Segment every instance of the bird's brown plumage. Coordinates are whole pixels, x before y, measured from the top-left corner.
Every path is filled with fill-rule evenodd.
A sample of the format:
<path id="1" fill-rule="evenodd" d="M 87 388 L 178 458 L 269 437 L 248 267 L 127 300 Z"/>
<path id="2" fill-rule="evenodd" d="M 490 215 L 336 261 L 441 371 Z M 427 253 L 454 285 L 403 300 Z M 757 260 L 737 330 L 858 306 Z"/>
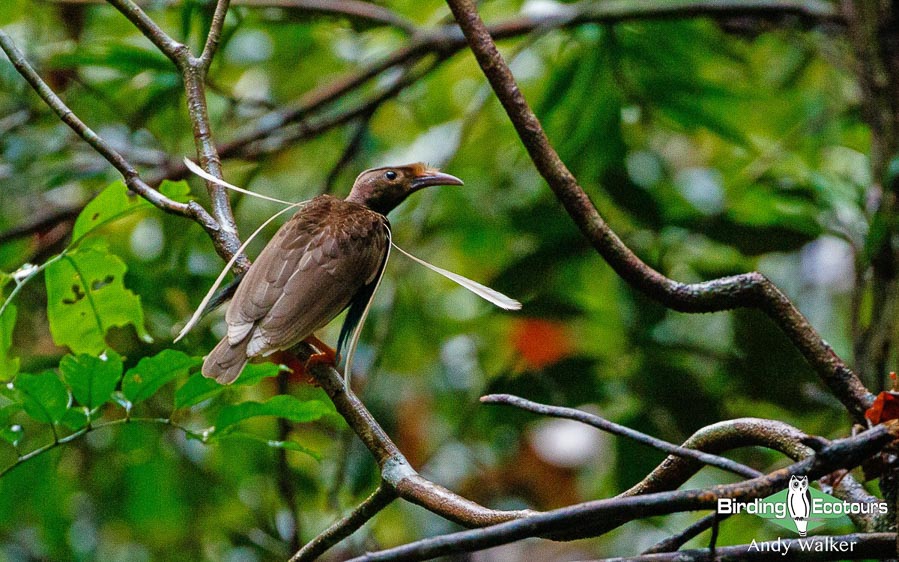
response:
<path id="1" fill-rule="evenodd" d="M 311 200 L 283 225 L 258 257 L 238 287 L 226 315 L 228 334 L 205 360 L 203 371 L 223 383 L 232 382 L 239 374 L 248 358 L 265 355 L 295 345 L 325 325 L 349 304 L 353 296 L 363 287 L 375 281 L 382 266 L 389 242 L 388 225 L 385 217 L 361 205 L 322 194 Z"/>
<path id="2" fill-rule="evenodd" d="M 369 298 L 384 265 L 389 249 L 389 224 L 385 215 L 414 191 L 430 185 L 462 184 L 461 180 L 418 164 L 374 169 L 361 173 L 346 201 L 326 194 L 318 196 L 304 204 L 294 216 L 282 226 L 263 250 L 241 281 L 234 295 L 226 315 L 228 333 L 205 359 L 202 369 L 203 374 L 226 384 L 236 379 L 249 359 L 292 347 L 326 325 L 358 296 Z"/>

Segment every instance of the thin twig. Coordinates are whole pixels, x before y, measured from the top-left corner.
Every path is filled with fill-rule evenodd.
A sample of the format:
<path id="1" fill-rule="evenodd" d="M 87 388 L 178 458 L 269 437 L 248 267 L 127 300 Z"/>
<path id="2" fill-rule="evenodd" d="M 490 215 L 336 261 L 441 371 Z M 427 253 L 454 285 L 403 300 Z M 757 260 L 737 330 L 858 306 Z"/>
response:
<path id="1" fill-rule="evenodd" d="M 701 283 L 685 284 L 668 278 L 645 263 L 629 249 L 603 219 L 581 186 L 559 157 L 524 97 L 471 0 L 447 0 L 479 64 L 510 119 L 534 164 L 573 220 L 598 252 L 620 277 L 632 286 L 671 309 L 683 312 L 710 312 L 741 308 L 754 308 L 763 311 L 778 325 L 834 394 L 843 404 L 856 421 L 863 422 L 865 410 L 873 403 L 873 396 L 848 366 L 821 337 L 794 305 L 773 283 L 760 273 L 753 272 Z"/>
<path id="2" fill-rule="evenodd" d="M 762 446 L 782 452 L 795 460 L 806 458 L 814 451 L 803 443 L 809 436 L 794 427 L 779 421 L 754 418 L 741 418 L 716 423 L 702 428 L 696 432 L 681 445 L 686 448 L 715 453 L 746 446 Z M 675 489 L 683 484 L 698 471 L 701 465 L 694 460 L 676 456 L 670 456 L 641 481 L 622 494 L 626 496 L 644 494 Z"/>
<path id="3" fill-rule="evenodd" d="M 388 486 L 382 483 L 372 494 L 351 512 L 334 523 L 327 529 L 301 548 L 290 560 L 290 562 L 303 562 L 315 560 L 334 545 L 349 536 L 393 501 L 397 496 L 396 492 Z"/>
<path id="4" fill-rule="evenodd" d="M 720 515 L 716 512 L 703 517 L 680 532 L 657 543 L 643 552 L 645 554 L 672 552 L 676 551 L 690 540 L 694 538 L 714 526 L 722 520 L 728 517 L 728 515 Z"/>
<path id="5" fill-rule="evenodd" d="M 222 178 L 221 162 L 212 135 L 205 93 L 205 80 L 207 71 L 217 47 L 228 6 L 228 0 L 221 0 L 217 3 L 212 25 L 201 58 L 194 58 L 187 46 L 173 40 L 132 0 L 108 0 L 126 17 L 175 64 L 181 73 L 186 95 L 188 112 L 192 125 L 194 141 L 201 166 L 216 178 Z M 216 243 L 215 247 L 220 256 L 228 260 L 240 246 L 237 234 L 237 228 L 226 189 L 212 181 L 205 181 L 212 204 L 212 216 L 228 244 Z M 242 271 L 249 267 L 249 261 L 242 255 L 235 264 L 235 270 Z"/>
<path id="6" fill-rule="evenodd" d="M 694 460 L 748 478 L 756 478 L 762 476 L 762 472 L 732 460 L 698 450 L 676 445 L 627 427 L 607 420 L 599 416 L 577 409 L 539 404 L 516 396 L 505 394 L 484 395 L 480 400 L 484 404 L 492 404 L 509 405 L 542 415 L 574 420 L 613 434 L 625 437 L 635 441 L 673 455 Z"/>
<path id="7" fill-rule="evenodd" d="M 221 35 L 230 2 L 230 0 L 218 0 L 212 19 L 206 42 L 201 55 L 198 60 L 199 66 L 205 75 L 218 48 Z"/>
<path id="8" fill-rule="evenodd" d="M 11 471 L 44 453 L 57 447 L 70 443 L 91 432 L 108 427 L 130 423 L 140 423 L 169 426 L 183 432 L 190 437 L 203 441 L 203 435 L 174 422 L 169 418 L 153 418 L 127 417 L 106 422 L 90 424 L 74 432 L 18 457 L 15 462 L 0 469 L 0 479 Z"/>
<path id="9" fill-rule="evenodd" d="M 813 456 L 759 478 L 728 485 L 720 485 L 705 489 L 664 492 L 641 496 L 614 498 L 589 502 L 534 515 L 485 528 L 453 533 L 416 542 L 356 558 L 353 562 L 372 561 L 423 560 L 439 556 L 481 550 L 534 536 L 553 536 L 568 539 L 596 536 L 609 530 L 608 521 L 614 521 L 619 525 L 630 520 L 687 511 L 714 509 L 719 498 L 734 498 L 744 501 L 769 495 L 785 487 L 792 475 L 806 475 L 812 480 L 839 468 L 852 468 L 880 450 L 899 436 L 899 422 L 890 422 L 849 438 L 834 442 Z"/>

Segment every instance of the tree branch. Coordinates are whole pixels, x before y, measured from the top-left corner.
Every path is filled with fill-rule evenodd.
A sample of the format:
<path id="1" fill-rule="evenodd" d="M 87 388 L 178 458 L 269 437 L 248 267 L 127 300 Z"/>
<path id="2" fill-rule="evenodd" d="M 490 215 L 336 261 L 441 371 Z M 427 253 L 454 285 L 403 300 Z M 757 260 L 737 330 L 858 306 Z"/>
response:
<path id="1" fill-rule="evenodd" d="M 212 217 L 196 203 L 181 203 L 168 198 L 145 183 L 140 177 L 136 169 L 116 150 L 75 115 L 36 72 L 5 31 L 0 30 L 0 47 L 18 72 L 29 84 L 47 105 L 77 134 L 121 173 L 127 186 L 156 207 L 166 212 L 193 218 L 211 234 L 218 232 L 218 226 Z"/>
<path id="2" fill-rule="evenodd" d="M 754 469 L 726 458 L 711 454 L 692 448 L 678 446 L 581 410 L 540 404 L 515 396 L 503 394 L 485 395 L 479 400 L 483 403 L 492 404 L 509 405 L 542 415 L 574 420 L 613 434 L 629 438 L 637 442 L 685 459 L 690 459 L 706 465 L 712 466 L 748 478 L 756 478 L 764 474 Z"/>
<path id="3" fill-rule="evenodd" d="M 185 58 L 189 53 L 187 46 L 174 40 L 167 34 L 132 0 L 107 0 L 107 2 L 115 7 L 128 19 L 165 55 L 176 65 L 180 68 Z"/>
<path id="4" fill-rule="evenodd" d="M 784 332 L 856 421 L 863 422 L 865 410 L 873 403 L 873 397 L 853 372 L 821 337 L 787 297 L 762 274 L 755 272 L 693 284 L 685 284 L 669 279 L 643 262 L 620 239 L 602 218 L 587 195 L 552 147 L 540 123 L 530 108 L 471 0 L 447 0 L 468 41 L 470 48 L 513 124 L 520 138 L 536 167 L 583 234 L 618 275 L 633 287 L 669 308 L 683 312 L 712 312 L 740 308 L 756 308 L 767 314 Z"/>
<path id="5" fill-rule="evenodd" d="M 802 443 L 810 436 L 787 424 L 771 420 L 752 418 L 742 418 L 715 423 L 699 430 L 683 443 L 684 448 L 716 453 L 748 446 L 762 446 L 783 452 L 793 459 L 802 459 L 812 454 L 813 450 Z M 682 485 L 701 468 L 701 464 L 694 460 L 678 456 L 670 456 L 640 482 L 621 495 L 626 496 L 639 495 L 675 489 Z"/>
<path id="6" fill-rule="evenodd" d="M 393 491 L 397 496 L 423 507 L 436 514 L 466 527 L 479 527 L 530 516 L 537 512 L 529 510 L 504 511 L 489 509 L 458 495 L 423 477 L 416 472 L 364 405 L 346 386 L 341 374 L 332 367 L 322 364 L 316 364 L 308 371 L 328 395 L 337 410 L 373 455 L 381 471 L 382 485 Z M 308 344 L 300 343 L 291 350 L 302 361 L 306 361 L 314 352 Z"/>
<path id="7" fill-rule="evenodd" d="M 218 0 L 203 54 L 199 59 L 193 56 L 187 46 L 173 40 L 132 0 L 107 0 L 124 15 L 176 65 L 182 75 L 187 101 L 188 113 L 191 120 L 198 159 L 202 167 L 215 177 L 222 178 L 221 162 L 212 136 L 205 94 L 205 80 L 208 67 L 217 47 L 228 6 L 228 0 Z M 205 181 L 212 203 L 212 215 L 230 243 L 214 245 L 220 256 L 228 260 L 240 246 L 236 225 L 225 188 L 211 181 Z M 249 267 L 249 261 L 242 255 L 235 264 L 235 270 L 242 271 Z"/>
<path id="8" fill-rule="evenodd" d="M 212 19 L 206 42 L 203 49 L 202 53 L 197 62 L 204 76 L 208 71 L 209 66 L 218 48 L 221 35 L 230 2 L 230 0 L 218 0 Z"/>
<path id="9" fill-rule="evenodd" d="M 382 482 L 371 495 L 350 513 L 339 520 L 304 546 L 291 558 L 289 562 L 305 562 L 314 560 L 340 541 L 349 536 L 393 501 L 397 496 L 396 492 Z"/>
<path id="10" fill-rule="evenodd" d="M 678 512 L 714 509 L 719 498 L 734 498 L 745 501 L 769 495 L 785 487 L 792 475 L 806 475 L 812 480 L 840 468 L 853 468 L 899 437 L 899 422 L 893 421 L 852 437 L 834 442 L 812 456 L 762 477 L 733 484 L 716 486 L 706 489 L 664 492 L 640 496 L 614 498 L 589 502 L 534 515 L 485 528 L 464 531 L 427 539 L 353 559 L 356 562 L 369 561 L 424 560 L 439 556 L 480 550 L 535 536 L 551 536 L 568 539 L 596 536 L 609 530 L 608 521 L 614 521 L 618 525 L 631 520 Z"/>

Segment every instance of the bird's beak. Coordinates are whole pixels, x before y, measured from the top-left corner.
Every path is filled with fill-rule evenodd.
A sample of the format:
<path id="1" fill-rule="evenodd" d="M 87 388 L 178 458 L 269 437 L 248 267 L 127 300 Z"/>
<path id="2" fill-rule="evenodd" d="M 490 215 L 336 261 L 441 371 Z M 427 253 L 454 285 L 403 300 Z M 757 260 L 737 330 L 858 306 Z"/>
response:
<path id="1" fill-rule="evenodd" d="M 416 176 L 412 179 L 412 188 L 415 190 L 430 186 L 441 185 L 464 185 L 463 181 L 452 175 L 435 171 L 429 171 Z"/>

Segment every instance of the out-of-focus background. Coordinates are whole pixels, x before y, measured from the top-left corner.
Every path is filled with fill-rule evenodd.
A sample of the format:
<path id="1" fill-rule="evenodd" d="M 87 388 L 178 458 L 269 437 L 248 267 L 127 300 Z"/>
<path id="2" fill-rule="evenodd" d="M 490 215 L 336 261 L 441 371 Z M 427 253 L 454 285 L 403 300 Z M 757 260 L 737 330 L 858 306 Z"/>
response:
<path id="1" fill-rule="evenodd" d="M 438 187 L 417 194 L 390 216 L 396 243 L 420 257 L 499 289 L 525 303 L 521 312 L 504 313 L 401 256 L 393 255 L 362 338 L 356 366 L 360 395 L 418 471 L 465 496 L 492 507 L 548 509 L 616 494 L 634 484 L 664 458 L 659 452 L 580 425 L 477 402 L 482 394 L 503 391 L 546 403 L 582 408 L 675 443 L 715 421 L 745 416 L 769 417 L 829 438 L 847 434 L 848 416 L 769 319 L 753 311 L 690 315 L 669 311 L 627 287 L 586 243 L 537 173 L 469 52 L 461 50 L 442 62 L 426 55 L 412 70 L 422 73 L 412 84 L 347 122 L 305 136 L 287 129 L 225 159 L 225 179 L 248 189 L 288 200 L 305 200 L 327 189 L 344 196 L 360 170 L 423 160 L 465 180 L 465 187 Z M 498 0 L 482 3 L 481 13 L 489 24 L 523 16 L 550 18 L 545 28 L 504 38 L 499 45 L 556 148 L 610 224 L 634 251 L 663 274 L 686 283 L 759 269 L 787 293 L 839 354 L 851 360 L 853 317 L 863 322 L 871 299 L 854 291 L 857 261 L 865 259 L 869 228 L 866 195 L 871 186 L 870 131 L 863 119 L 850 49 L 838 25 L 804 20 L 710 19 L 563 24 L 553 18 L 576 5 Z M 166 425 L 132 424 L 103 428 L 35 457 L 0 477 L 0 560 L 281 560 L 370 492 L 378 480 L 376 465 L 339 418 L 328 413 L 313 423 L 286 425 L 269 416 L 244 420 L 238 437 L 207 443 Z M 171 64 L 111 6 L 84 0 L 0 1 L 0 24 L 73 111 L 134 163 L 148 180 L 184 176 L 177 163 L 196 154 L 181 79 Z M 219 144 L 240 137 L 312 91 L 382 60 L 411 40 L 401 26 L 318 14 L 262 2 L 252 8 L 235 1 L 207 88 L 213 132 Z M 0 62 L 0 270 L 23 277 L 23 263 L 42 264 L 70 245 L 73 219 L 90 198 L 118 179 L 113 169 L 47 109 L 5 59 Z M 223 333 L 222 313 L 214 313 L 178 345 L 173 340 L 224 264 L 199 226 L 146 206 L 92 232 L 90 246 L 128 269 L 107 278 L 141 299 L 125 326 L 109 329 L 104 340 L 128 369 L 168 348 L 181 358 L 203 356 Z M 47 282 L 39 277 L 21 287 L 0 325 L 3 379 L 54 370 L 72 350 L 51 338 Z M 320 390 L 264 369 L 256 385 L 237 386 L 187 405 L 175 395 L 196 370 L 195 362 L 133 406 L 133 416 L 168 418 L 200 434 L 230 405 L 286 392 L 301 400 L 326 399 Z M 601 538 L 570 543 L 526 542 L 476 555 L 475 560 L 562 560 L 635 553 L 690 524 L 698 515 L 685 514 L 631 523 Z M 396 502 L 330 555 L 339 557 L 448 532 L 457 527 L 411 504 Z M 53 440 L 51 426 L 18 405 L 10 389 L 1 412 L 0 467 Z M 196 45 L 209 21 L 209 2 L 159 0 L 141 4 L 172 35 Z M 307 118 L 309 128 L 357 107 L 393 84 L 405 70 L 394 69 Z M 452 18 L 442 2 L 402 0 L 383 4 L 404 22 L 434 30 Z M 719 545 L 777 537 L 779 528 L 747 515 L 722 523 Z M 281 207 L 239 194 L 232 199 L 243 237 Z M 788 463 L 780 454 L 750 448 L 731 457 L 762 470 Z M 121 385 L 96 416 L 121 420 L 125 401 Z M 734 481 L 734 476 L 707 468 L 687 486 Z M 44 218 L 49 221 L 23 237 L 2 234 Z M 313 453 L 269 447 L 266 440 L 288 440 Z M 61 437 L 86 422 L 68 418 L 55 425 Z M 204 186 L 190 177 L 190 196 L 207 203 Z M 337 321 L 319 336 L 334 343 L 340 326 Z M 4 277 L 4 300 L 17 284 Z"/>

